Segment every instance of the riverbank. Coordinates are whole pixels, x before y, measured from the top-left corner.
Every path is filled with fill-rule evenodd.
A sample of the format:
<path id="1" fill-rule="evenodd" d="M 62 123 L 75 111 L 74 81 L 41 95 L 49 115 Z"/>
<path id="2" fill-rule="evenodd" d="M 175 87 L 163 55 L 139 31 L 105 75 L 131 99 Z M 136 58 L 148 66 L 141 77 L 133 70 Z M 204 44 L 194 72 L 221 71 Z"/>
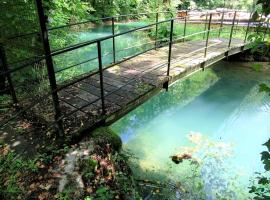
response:
<path id="1" fill-rule="evenodd" d="M 19 199 L 37 199 L 41 200 L 50 199 L 88 199 L 128 199 L 131 197 L 136 200 L 139 196 L 135 189 L 135 183 L 132 177 L 132 173 L 129 167 L 128 162 L 129 157 L 121 151 L 121 140 L 117 135 L 107 128 L 100 128 L 89 134 L 89 137 L 83 139 L 80 143 L 60 149 L 56 148 L 41 152 L 36 153 L 32 158 L 28 157 L 24 157 L 10 148 L 10 146 L 2 142 L 0 146 L 0 162 L 1 166 L 0 189 L 0 196 L 2 200 Z"/>

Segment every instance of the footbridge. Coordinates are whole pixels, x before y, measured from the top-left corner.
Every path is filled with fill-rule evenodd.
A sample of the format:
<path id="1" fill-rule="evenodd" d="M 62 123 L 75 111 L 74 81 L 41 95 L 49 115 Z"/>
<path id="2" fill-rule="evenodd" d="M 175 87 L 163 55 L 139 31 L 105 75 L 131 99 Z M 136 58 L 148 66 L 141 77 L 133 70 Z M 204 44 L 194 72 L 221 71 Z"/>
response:
<path id="1" fill-rule="evenodd" d="M 250 48 L 248 37 L 255 31 L 254 24 L 261 24 L 260 22 L 256 23 L 249 18 L 240 26 L 237 11 L 225 19 L 224 12 L 214 16 L 212 13 L 206 13 L 204 18 L 196 21 L 188 20 L 192 17 L 187 13 L 178 17 L 173 13 L 146 13 L 133 15 L 125 15 L 109 17 L 101 19 L 112 32 L 108 34 L 95 37 L 94 39 L 85 39 L 73 44 L 72 38 L 83 28 L 87 27 L 88 32 L 93 26 L 93 21 L 89 21 L 58 27 L 49 27 L 45 19 L 44 11 L 41 4 L 37 4 L 38 15 L 40 30 L 36 32 L 8 38 L 6 43 L 1 45 L 1 60 L 2 65 L 1 76 L 6 79 L 7 89 L 12 101 L 11 113 L 1 119 L 1 126 L 5 126 L 17 118 L 22 116 L 37 120 L 45 126 L 44 132 L 56 131 L 61 136 L 69 134 L 73 135 L 83 130 L 113 122 L 142 103 L 162 89 L 168 90 L 171 83 L 187 75 L 199 70 L 203 70 L 214 63 L 231 55 L 236 54 Z M 30 56 L 26 59 L 13 62 L 10 58 L 15 49 L 9 44 L 16 40 L 32 44 L 32 37 L 39 37 L 41 52 L 38 56 Z M 120 31 L 121 18 L 132 16 L 136 20 L 148 19 L 146 23 Z M 71 37 L 71 42 L 66 42 L 65 47 L 53 45 L 62 38 Z M 127 39 L 127 34 L 137 38 L 140 44 L 131 44 Z M 264 36 L 267 32 L 259 32 Z M 141 40 L 145 37 L 147 38 L 146 42 Z M 67 35 L 67 30 L 73 33 Z M 133 48 L 137 51 L 128 51 Z M 87 55 L 82 58 L 78 55 Z M 118 46 L 120 40 L 122 47 Z M 31 77 L 31 73 L 36 75 Z"/>

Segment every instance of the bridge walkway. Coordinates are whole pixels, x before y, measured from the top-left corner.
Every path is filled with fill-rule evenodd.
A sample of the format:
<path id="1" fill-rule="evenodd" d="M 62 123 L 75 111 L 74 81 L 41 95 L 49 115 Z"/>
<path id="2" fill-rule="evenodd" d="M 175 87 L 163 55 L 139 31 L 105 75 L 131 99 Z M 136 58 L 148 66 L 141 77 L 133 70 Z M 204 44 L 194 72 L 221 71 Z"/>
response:
<path id="1" fill-rule="evenodd" d="M 103 72 L 104 95 L 106 112 L 104 114 L 102 119 L 100 117 L 102 113 L 101 103 L 100 74 L 95 74 L 81 81 L 62 90 L 58 93 L 60 100 L 61 110 L 64 115 L 68 115 L 64 120 L 66 125 L 76 122 L 87 126 L 91 126 L 99 120 L 110 122 L 119 119 L 122 115 L 135 108 L 166 86 L 168 82 L 171 83 L 186 75 L 210 65 L 228 56 L 242 51 L 245 46 L 244 41 L 239 39 L 232 39 L 230 48 L 228 48 L 229 39 L 218 38 L 214 39 L 210 39 L 206 57 L 204 56 L 205 50 L 205 41 L 191 41 L 173 44 L 172 49 L 172 57 L 169 77 L 167 76 L 168 60 L 168 55 L 169 47 L 164 47 L 144 53 L 132 59 L 106 69 Z M 74 110 L 74 115 L 68 114 Z"/>

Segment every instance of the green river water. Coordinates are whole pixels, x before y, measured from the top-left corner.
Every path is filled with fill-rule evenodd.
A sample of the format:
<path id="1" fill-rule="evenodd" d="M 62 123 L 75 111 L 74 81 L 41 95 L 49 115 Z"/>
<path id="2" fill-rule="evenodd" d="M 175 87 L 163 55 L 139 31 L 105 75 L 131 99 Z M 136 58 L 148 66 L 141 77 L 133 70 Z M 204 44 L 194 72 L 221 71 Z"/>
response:
<path id="1" fill-rule="evenodd" d="M 259 92 L 259 83 L 270 83 L 270 71 L 258 72 L 248 68 L 251 64 L 247 63 L 231 63 L 222 61 L 212 67 L 177 82 L 170 87 L 168 92 L 164 91 L 153 97 L 145 103 L 113 124 L 111 128 L 121 136 L 124 146 L 124 150 L 133 155 L 132 166 L 135 177 L 139 179 L 149 179 L 163 182 L 168 185 L 161 196 L 153 195 L 148 199 L 248 199 L 252 197 L 248 192 L 251 179 L 256 171 L 263 171 L 263 166 L 260 160 L 260 152 L 266 149 L 261 145 L 266 142 L 270 136 L 270 98 L 267 94 Z M 179 164 L 173 163 L 170 156 L 185 153 L 191 155 L 193 159 L 185 160 Z"/>

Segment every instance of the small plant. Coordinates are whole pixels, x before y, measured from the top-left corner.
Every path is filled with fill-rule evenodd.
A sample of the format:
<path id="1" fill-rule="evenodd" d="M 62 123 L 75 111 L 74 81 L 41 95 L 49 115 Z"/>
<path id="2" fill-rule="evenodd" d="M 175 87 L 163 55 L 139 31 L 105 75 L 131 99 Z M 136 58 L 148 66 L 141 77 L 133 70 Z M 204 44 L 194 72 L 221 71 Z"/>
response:
<path id="1" fill-rule="evenodd" d="M 102 187 L 98 189 L 95 194 L 96 194 L 96 195 L 95 199 L 98 200 L 109 200 L 114 198 L 114 192 L 109 189 L 106 187 Z"/>
<path id="2" fill-rule="evenodd" d="M 270 180 L 269 176 L 270 170 L 270 139 L 263 145 L 267 147 L 267 150 L 262 152 L 261 155 L 261 159 L 264 165 L 264 169 L 267 170 L 263 173 L 257 173 L 258 176 L 254 180 L 249 192 L 255 194 L 254 200 L 269 200 L 270 198 Z"/>
<path id="3" fill-rule="evenodd" d="M 82 171 L 82 176 L 84 180 L 88 180 L 93 178 L 95 176 L 94 172 L 98 165 L 98 162 L 97 161 L 90 158 L 89 158 L 85 160 L 83 160 L 81 161 L 81 165 L 80 167 Z"/>
<path id="4" fill-rule="evenodd" d="M 260 72 L 262 70 L 263 66 L 262 64 L 258 63 L 253 63 L 251 66 L 251 68 L 255 71 Z"/>

